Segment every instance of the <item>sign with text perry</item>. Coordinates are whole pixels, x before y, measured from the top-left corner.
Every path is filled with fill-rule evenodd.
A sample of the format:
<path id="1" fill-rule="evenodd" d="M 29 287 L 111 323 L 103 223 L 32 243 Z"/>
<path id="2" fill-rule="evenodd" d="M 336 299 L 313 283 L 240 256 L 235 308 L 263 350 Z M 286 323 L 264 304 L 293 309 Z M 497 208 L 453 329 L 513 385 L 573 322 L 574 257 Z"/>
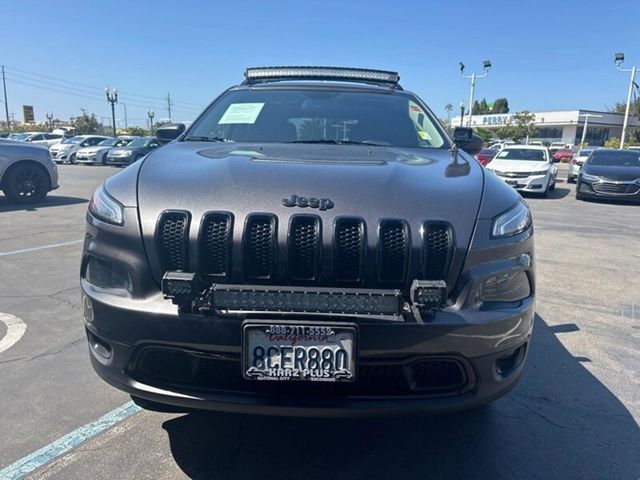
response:
<path id="1" fill-rule="evenodd" d="M 31 105 L 23 105 L 22 108 L 23 109 L 23 113 L 24 123 L 35 123 L 34 111 L 34 107 Z"/>

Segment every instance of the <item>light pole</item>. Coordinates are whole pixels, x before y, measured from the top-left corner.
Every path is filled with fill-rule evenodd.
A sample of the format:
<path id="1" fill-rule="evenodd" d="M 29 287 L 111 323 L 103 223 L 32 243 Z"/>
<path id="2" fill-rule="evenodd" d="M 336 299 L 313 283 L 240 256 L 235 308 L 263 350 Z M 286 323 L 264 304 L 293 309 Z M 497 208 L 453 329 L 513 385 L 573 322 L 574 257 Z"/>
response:
<path id="1" fill-rule="evenodd" d="M 470 99 L 468 106 L 468 127 L 472 126 L 471 122 L 473 113 L 472 113 L 475 91 L 475 86 L 476 80 L 486 77 L 492 65 L 488 59 L 483 62 L 483 67 L 484 73 L 480 74 L 473 73 L 469 76 L 465 76 L 464 73 L 465 65 L 461 62 L 459 63 L 460 67 L 460 74 L 463 78 L 471 80 Z"/>
<path id="2" fill-rule="evenodd" d="M 53 130 L 53 113 L 48 113 L 48 111 L 45 115 L 47 119 L 49 126 L 49 130 Z"/>
<path id="3" fill-rule="evenodd" d="M 464 117 L 465 107 L 464 102 L 460 102 L 461 116 L 460 127 L 463 127 L 464 125 Z"/>
<path id="4" fill-rule="evenodd" d="M 148 110 L 147 114 L 149 118 L 150 126 L 150 135 L 153 135 L 153 126 L 154 110 L 150 109 L 151 110 Z"/>
<path id="5" fill-rule="evenodd" d="M 628 123 L 633 87 L 635 83 L 635 77 L 637 69 L 635 65 L 630 69 L 624 69 L 619 66 L 624 62 L 624 55 L 621 51 L 615 54 L 614 61 L 618 70 L 622 72 L 631 72 L 631 74 L 628 92 L 622 132 L 621 136 L 620 149 L 623 149 L 625 140 Z"/>
<path id="6" fill-rule="evenodd" d="M 114 88 L 111 92 L 108 87 L 105 87 L 105 93 L 108 101 L 111 105 L 112 115 L 113 137 L 117 136 L 116 128 L 115 109 L 115 104 L 118 103 L 118 96 L 117 89 Z"/>
<path id="7" fill-rule="evenodd" d="M 588 126 L 588 121 L 590 117 L 600 118 L 602 117 L 601 115 L 593 114 L 580 114 L 579 117 L 585 117 L 585 121 L 584 124 L 583 129 L 580 146 L 582 147 L 584 145 Z"/>

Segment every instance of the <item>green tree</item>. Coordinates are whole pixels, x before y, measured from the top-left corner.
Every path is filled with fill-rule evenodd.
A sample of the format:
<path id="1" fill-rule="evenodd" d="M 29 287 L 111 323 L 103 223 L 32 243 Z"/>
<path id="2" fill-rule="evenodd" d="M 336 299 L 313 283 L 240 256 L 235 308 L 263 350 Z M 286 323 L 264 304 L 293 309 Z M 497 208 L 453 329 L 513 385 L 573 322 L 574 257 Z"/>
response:
<path id="1" fill-rule="evenodd" d="M 505 98 L 499 98 L 494 101 L 492 112 L 492 113 L 496 114 L 509 113 L 509 109 L 508 100 Z"/>
<path id="2" fill-rule="evenodd" d="M 490 107 L 489 107 L 485 98 L 483 98 L 480 103 L 480 108 L 481 114 L 488 114 L 492 113 Z"/>
<path id="3" fill-rule="evenodd" d="M 451 103 L 447 103 L 444 108 L 447 113 L 447 118 L 446 127 L 449 129 L 451 129 L 451 114 L 453 110 L 453 106 Z"/>
<path id="4" fill-rule="evenodd" d="M 482 137 L 485 142 L 486 143 L 490 141 L 494 136 L 494 132 L 491 130 L 483 128 L 475 128 L 475 133 Z"/>
<path id="5" fill-rule="evenodd" d="M 82 115 L 77 117 L 73 120 L 72 125 L 76 130 L 76 135 L 96 134 L 101 130 L 102 126 L 97 120 L 95 114 L 87 114 L 85 110 L 82 110 Z"/>
<path id="6" fill-rule="evenodd" d="M 479 104 L 478 100 L 475 100 L 473 105 L 472 112 L 473 115 L 477 115 L 481 114 L 481 110 L 480 103 Z"/>
<path id="7" fill-rule="evenodd" d="M 605 141 L 604 147 L 608 148 L 619 148 L 620 144 L 620 138 L 614 137 L 612 137 Z"/>
<path id="8" fill-rule="evenodd" d="M 127 135 L 140 136 L 145 136 L 149 134 L 148 130 L 141 127 L 134 126 L 127 128 L 126 133 Z"/>
<path id="9" fill-rule="evenodd" d="M 533 123 L 535 120 L 535 114 L 528 111 L 523 111 L 513 115 L 508 124 L 496 131 L 496 136 L 501 139 L 511 139 L 517 142 L 528 137 L 530 138 L 536 136 L 537 129 Z"/>

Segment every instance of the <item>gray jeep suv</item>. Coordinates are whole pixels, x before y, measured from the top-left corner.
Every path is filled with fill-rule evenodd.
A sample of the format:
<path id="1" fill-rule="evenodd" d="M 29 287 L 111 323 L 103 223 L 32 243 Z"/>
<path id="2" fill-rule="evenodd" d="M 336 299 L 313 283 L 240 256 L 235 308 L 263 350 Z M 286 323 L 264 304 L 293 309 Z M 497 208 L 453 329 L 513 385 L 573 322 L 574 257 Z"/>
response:
<path id="1" fill-rule="evenodd" d="M 516 192 L 482 168 L 472 157 L 483 145 L 468 129 L 456 129 L 452 140 L 419 97 L 401 88 L 397 72 L 319 67 L 248 68 L 245 82 L 222 93 L 187 130 L 180 124 L 163 127 L 156 134 L 165 145 L 109 179 L 93 195 L 89 207 L 81 270 L 84 318 L 93 367 L 105 381 L 129 393 L 140 406 L 165 412 L 204 409 L 279 415 L 340 416 L 446 411 L 480 406 L 507 393 L 521 376 L 533 327 L 535 282 L 532 220 L 529 209 Z"/>

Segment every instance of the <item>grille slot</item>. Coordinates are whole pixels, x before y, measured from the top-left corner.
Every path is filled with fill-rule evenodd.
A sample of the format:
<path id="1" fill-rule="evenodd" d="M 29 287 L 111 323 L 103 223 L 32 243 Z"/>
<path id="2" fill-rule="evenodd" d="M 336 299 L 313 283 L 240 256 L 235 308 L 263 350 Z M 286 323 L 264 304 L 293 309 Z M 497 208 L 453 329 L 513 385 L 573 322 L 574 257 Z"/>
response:
<path id="1" fill-rule="evenodd" d="M 221 276 L 228 276 L 230 270 L 232 247 L 231 248 L 232 232 L 232 215 L 225 213 L 209 213 L 204 216 L 201 227 L 199 244 L 201 272 L 206 275 Z"/>
<path id="2" fill-rule="evenodd" d="M 408 225 L 404 221 L 398 220 L 383 220 L 380 224 L 379 230 L 378 263 L 378 281 L 388 283 L 400 283 L 404 282 L 406 278 L 409 255 L 410 241 Z"/>
<path id="3" fill-rule="evenodd" d="M 274 274 L 276 238 L 276 232 L 277 226 L 275 217 L 271 215 L 258 214 L 249 216 L 246 222 L 244 236 L 244 255 L 243 259 L 245 276 L 250 279 L 263 280 L 268 280 L 272 278 Z"/>
<path id="4" fill-rule="evenodd" d="M 592 187 L 596 192 L 600 193 L 625 194 L 636 194 L 640 190 L 640 186 L 636 184 L 632 183 L 624 183 L 602 182 L 593 182 Z"/>
<path id="5" fill-rule="evenodd" d="M 423 230 L 424 237 L 422 273 L 423 278 L 427 280 L 445 280 L 447 275 L 453 252 L 453 236 L 452 231 L 449 225 L 445 223 L 437 223 L 425 222 Z"/>
<path id="6" fill-rule="evenodd" d="M 317 280 L 320 268 L 321 242 L 321 228 L 320 219 L 315 216 L 304 216 L 300 215 L 292 217 L 289 235 L 289 240 L 288 251 L 289 257 L 288 262 L 290 279 L 294 280 L 305 281 L 313 281 Z"/>
<path id="7" fill-rule="evenodd" d="M 335 221 L 334 238 L 334 278 L 336 282 L 353 283 L 359 283 L 362 279 L 363 267 L 366 249 L 365 234 L 365 225 L 363 219 L 353 218 L 340 218 Z"/>
<path id="8" fill-rule="evenodd" d="M 186 271 L 188 264 L 188 238 L 189 222 L 190 218 L 188 213 L 183 211 L 168 211 L 161 214 L 156 231 L 156 239 L 161 267 L 163 271 L 170 271 L 179 270 Z"/>

